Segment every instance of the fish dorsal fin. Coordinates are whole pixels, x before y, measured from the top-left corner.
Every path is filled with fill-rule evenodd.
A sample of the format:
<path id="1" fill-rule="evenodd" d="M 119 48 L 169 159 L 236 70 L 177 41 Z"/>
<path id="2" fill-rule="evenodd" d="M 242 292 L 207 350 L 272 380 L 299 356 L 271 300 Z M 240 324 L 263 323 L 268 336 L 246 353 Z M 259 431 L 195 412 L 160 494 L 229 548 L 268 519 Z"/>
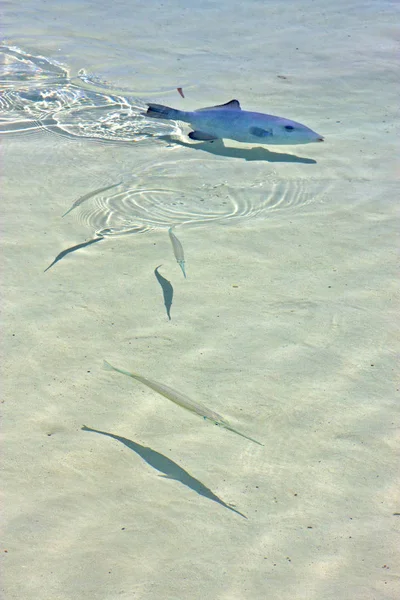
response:
<path id="1" fill-rule="evenodd" d="M 235 99 L 234 99 L 224 104 L 198 109 L 194 112 L 199 112 L 203 111 L 208 110 L 222 109 L 241 110 L 241 107 L 239 101 Z"/>

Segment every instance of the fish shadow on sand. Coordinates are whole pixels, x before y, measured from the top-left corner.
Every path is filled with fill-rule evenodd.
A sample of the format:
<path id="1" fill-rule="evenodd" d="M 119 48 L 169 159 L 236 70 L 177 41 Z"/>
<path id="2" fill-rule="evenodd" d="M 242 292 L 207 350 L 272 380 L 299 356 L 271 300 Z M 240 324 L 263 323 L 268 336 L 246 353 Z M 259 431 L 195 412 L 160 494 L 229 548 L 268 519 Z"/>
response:
<path id="1" fill-rule="evenodd" d="M 120 442 L 140 456 L 145 462 L 160 473 L 162 477 L 178 481 L 200 495 L 219 504 L 225 508 L 247 519 L 245 515 L 231 506 L 227 504 L 202 483 L 172 460 L 165 456 L 148 447 L 143 446 L 129 439 L 107 432 L 91 428 L 84 425 L 80 430 L 101 434 L 112 438 Z"/>
<path id="2" fill-rule="evenodd" d="M 317 160 L 298 156 L 291 154 L 272 152 L 265 148 L 258 146 L 250 148 L 229 147 L 225 146 L 223 140 L 218 140 L 201 143 L 191 143 L 169 136 L 163 136 L 159 138 L 171 143 L 197 150 L 201 150 L 217 156 L 222 156 L 242 159 L 248 161 L 255 161 L 278 162 L 312 164 L 317 164 Z"/>
<path id="3" fill-rule="evenodd" d="M 44 271 L 45 272 L 47 271 L 59 261 L 63 258 L 68 254 L 76 251 L 76 250 L 84 248 L 90 245 L 100 241 L 104 239 L 103 236 L 99 236 L 101 237 L 94 238 L 86 242 L 81 243 L 68 248 L 59 253 L 53 261 Z"/>
<path id="4" fill-rule="evenodd" d="M 170 310 L 172 305 L 173 295 L 173 288 L 171 283 L 158 272 L 158 269 L 163 265 L 159 265 L 154 271 L 154 273 L 161 287 L 163 292 L 164 304 L 166 309 L 167 315 L 169 320 L 171 320 Z"/>

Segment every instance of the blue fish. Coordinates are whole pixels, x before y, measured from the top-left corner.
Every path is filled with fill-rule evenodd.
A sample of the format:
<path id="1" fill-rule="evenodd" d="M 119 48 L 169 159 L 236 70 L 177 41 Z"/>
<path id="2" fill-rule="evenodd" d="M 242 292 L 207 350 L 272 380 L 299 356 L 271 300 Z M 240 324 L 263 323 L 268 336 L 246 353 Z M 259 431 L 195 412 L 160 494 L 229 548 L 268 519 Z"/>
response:
<path id="1" fill-rule="evenodd" d="M 285 145 L 302 144 L 325 141 L 322 136 L 304 125 L 291 120 L 262 113 L 243 111 L 238 100 L 231 100 L 225 104 L 191 111 L 184 111 L 157 104 L 147 104 L 148 108 L 146 116 L 160 119 L 181 121 L 189 123 L 195 129 L 188 135 L 192 140 L 211 141 L 224 138 L 246 143 L 258 143 L 272 145 Z"/>

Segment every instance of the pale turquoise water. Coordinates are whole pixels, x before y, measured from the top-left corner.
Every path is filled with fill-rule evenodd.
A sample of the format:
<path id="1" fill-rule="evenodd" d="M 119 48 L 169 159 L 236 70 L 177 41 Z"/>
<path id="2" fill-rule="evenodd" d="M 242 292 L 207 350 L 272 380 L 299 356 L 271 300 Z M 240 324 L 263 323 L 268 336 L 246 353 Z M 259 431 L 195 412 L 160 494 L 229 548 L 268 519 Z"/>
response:
<path id="1" fill-rule="evenodd" d="M 6 2 L 3 28 L 1 118 L 5 335 L 4 457 L 6 492 L 3 544 L 4 598 L 185 599 L 395 599 L 398 595 L 397 540 L 399 504 L 396 459 L 396 387 L 394 377 L 398 303 L 396 252 L 398 221 L 398 84 L 395 23 L 399 8 L 392 2 L 252 2 L 150 3 L 28 2 L 18 6 Z M 325 136 L 325 143 L 290 147 L 250 147 L 232 142 L 190 145 L 185 127 L 146 120 L 141 114 L 147 100 L 191 109 L 225 102 L 238 97 L 243 107 L 299 120 Z M 102 359 L 168 385 L 227 418 L 235 428 L 264 443 L 264 448 L 203 422 L 141 385 L 102 370 Z M 186 281 L 174 256 L 167 231 L 172 224 L 185 252 Z"/>

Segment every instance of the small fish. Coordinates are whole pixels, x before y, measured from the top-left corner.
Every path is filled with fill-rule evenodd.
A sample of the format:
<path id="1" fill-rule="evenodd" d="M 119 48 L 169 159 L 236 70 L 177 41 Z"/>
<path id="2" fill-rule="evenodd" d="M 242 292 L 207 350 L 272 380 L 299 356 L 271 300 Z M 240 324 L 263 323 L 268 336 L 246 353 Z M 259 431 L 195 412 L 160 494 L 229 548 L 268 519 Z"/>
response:
<path id="1" fill-rule="evenodd" d="M 101 193 L 118 186 L 123 182 L 121 181 L 115 184 L 97 189 L 82 196 L 75 201 L 72 205 L 62 216 L 63 217 L 64 217 L 73 210 L 80 205 L 85 201 Z"/>
<path id="2" fill-rule="evenodd" d="M 325 141 L 323 137 L 306 126 L 291 120 L 276 116 L 255 112 L 243 111 L 238 100 L 231 100 L 225 104 L 196 110 L 191 112 L 174 109 L 163 105 L 155 104 L 147 104 L 148 108 L 146 116 L 160 119 L 181 121 L 189 123 L 194 129 L 188 136 L 194 140 L 211 141 L 225 138 L 246 143 L 258 143 L 272 145 L 283 145 L 302 144 Z"/>
<path id="3" fill-rule="evenodd" d="M 172 231 L 173 227 L 170 227 L 168 231 L 170 239 L 172 244 L 173 250 L 176 260 L 180 267 L 182 271 L 185 278 L 186 278 L 185 265 L 185 261 L 183 248 L 181 243 Z"/>
<path id="4" fill-rule="evenodd" d="M 104 366 L 109 370 L 113 370 L 137 380 L 146 385 L 169 400 L 191 412 L 213 423 L 234 433 L 259 445 L 263 446 L 263 444 L 256 440 L 238 431 L 231 426 L 230 423 L 217 413 L 198 403 L 193 401 L 185 395 L 163 384 L 146 378 L 138 374 L 129 372 L 115 367 L 106 361 L 104 361 Z"/>
<path id="5" fill-rule="evenodd" d="M 182 87 L 178 87 L 177 90 L 181 97 L 184 98 L 185 98 Z"/>

